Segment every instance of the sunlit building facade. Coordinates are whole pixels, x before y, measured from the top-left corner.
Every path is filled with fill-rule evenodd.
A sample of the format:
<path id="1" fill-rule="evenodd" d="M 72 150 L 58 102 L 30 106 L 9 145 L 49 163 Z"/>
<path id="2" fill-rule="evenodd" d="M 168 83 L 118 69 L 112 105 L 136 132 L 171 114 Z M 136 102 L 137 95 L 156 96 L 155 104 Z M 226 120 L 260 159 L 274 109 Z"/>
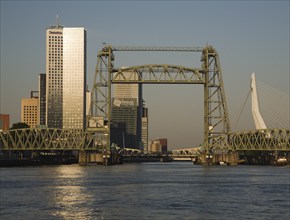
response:
<path id="1" fill-rule="evenodd" d="M 85 129 L 86 109 L 86 30 L 83 28 L 63 28 L 63 128 L 66 129 L 82 130 Z"/>
<path id="2" fill-rule="evenodd" d="M 40 123 L 38 122 L 39 116 L 39 102 L 37 97 L 33 97 L 31 98 L 22 98 L 21 105 L 21 122 L 26 123 L 31 128 L 36 128 L 36 126 Z"/>
<path id="3" fill-rule="evenodd" d="M 63 92 L 62 88 L 63 84 L 63 26 L 52 26 L 46 29 L 46 35 L 46 125 L 50 128 L 62 128 L 63 106 Z"/>
<path id="4" fill-rule="evenodd" d="M 68 28 L 58 25 L 47 28 L 46 33 L 46 125 L 50 128 L 58 128 L 82 130 L 85 128 L 86 102 L 86 54 L 86 31 L 83 27 L 77 28 Z"/>

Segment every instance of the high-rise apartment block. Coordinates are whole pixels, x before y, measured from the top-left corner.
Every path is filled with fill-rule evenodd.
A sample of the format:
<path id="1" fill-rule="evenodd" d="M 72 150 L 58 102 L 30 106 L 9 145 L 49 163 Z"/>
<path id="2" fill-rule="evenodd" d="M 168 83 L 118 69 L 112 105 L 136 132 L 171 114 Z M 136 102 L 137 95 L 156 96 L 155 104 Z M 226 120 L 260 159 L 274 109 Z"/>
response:
<path id="1" fill-rule="evenodd" d="M 86 30 L 83 28 L 68 28 L 58 25 L 47 28 L 46 33 L 46 125 L 50 128 L 60 128 L 81 130 L 85 128 L 86 101 Z"/>
<path id="2" fill-rule="evenodd" d="M 41 73 L 38 77 L 38 84 L 39 100 L 38 98 L 39 104 L 39 125 L 42 126 L 46 125 L 46 74 Z"/>

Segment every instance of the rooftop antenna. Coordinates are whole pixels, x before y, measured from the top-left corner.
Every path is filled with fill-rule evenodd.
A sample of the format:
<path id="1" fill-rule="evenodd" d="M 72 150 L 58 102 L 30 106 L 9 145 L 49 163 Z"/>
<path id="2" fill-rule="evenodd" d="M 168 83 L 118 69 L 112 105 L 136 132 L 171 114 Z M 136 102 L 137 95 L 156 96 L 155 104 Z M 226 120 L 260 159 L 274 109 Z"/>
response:
<path id="1" fill-rule="evenodd" d="M 57 27 L 61 26 L 59 24 L 59 17 L 60 16 L 56 15 L 57 23 Z"/>

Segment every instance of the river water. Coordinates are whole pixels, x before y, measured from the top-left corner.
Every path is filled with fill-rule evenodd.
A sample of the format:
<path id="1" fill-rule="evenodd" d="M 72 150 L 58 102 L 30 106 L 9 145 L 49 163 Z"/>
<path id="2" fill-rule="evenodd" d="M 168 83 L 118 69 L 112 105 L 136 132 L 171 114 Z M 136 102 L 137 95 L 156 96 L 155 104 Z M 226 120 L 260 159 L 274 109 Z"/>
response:
<path id="1" fill-rule="evenodd" d="M 191 163 L 173 163 L 150 163 L 126 164 L 115 166 L 86 166 L 72 165 L 0 168 L 1 185 L 0 218 L 5 220 L 12 219 L 97 219 L 172 219 L 207 220 L 216 219 L 220 220 L 233 219 L 269 219 L 290 220 L 290 167 L 260 166 L 198 166 Z"/>

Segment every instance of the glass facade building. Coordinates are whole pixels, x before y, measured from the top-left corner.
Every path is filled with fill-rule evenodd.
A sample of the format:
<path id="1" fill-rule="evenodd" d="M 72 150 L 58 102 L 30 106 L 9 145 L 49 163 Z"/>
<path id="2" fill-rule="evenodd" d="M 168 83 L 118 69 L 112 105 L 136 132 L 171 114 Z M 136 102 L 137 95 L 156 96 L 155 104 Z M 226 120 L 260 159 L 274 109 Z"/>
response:
<path id="1" fill-rule="evenodd" d="M 143 108 L 142 89 L 142 84 L 125 84 L 113 84 L 113 95 L 114 99 L 112 101 L 112 121 L 113 125 L 111 128 L 111 141 L 119 146 L 123 146 L 133 148 L 143 149 L 142 138 L 142 112 Z M 125 72 L 124 75 L 129 74 L 132 78 L 130 79 L 135 79 L 139 76 L 130 72 Z"/>

